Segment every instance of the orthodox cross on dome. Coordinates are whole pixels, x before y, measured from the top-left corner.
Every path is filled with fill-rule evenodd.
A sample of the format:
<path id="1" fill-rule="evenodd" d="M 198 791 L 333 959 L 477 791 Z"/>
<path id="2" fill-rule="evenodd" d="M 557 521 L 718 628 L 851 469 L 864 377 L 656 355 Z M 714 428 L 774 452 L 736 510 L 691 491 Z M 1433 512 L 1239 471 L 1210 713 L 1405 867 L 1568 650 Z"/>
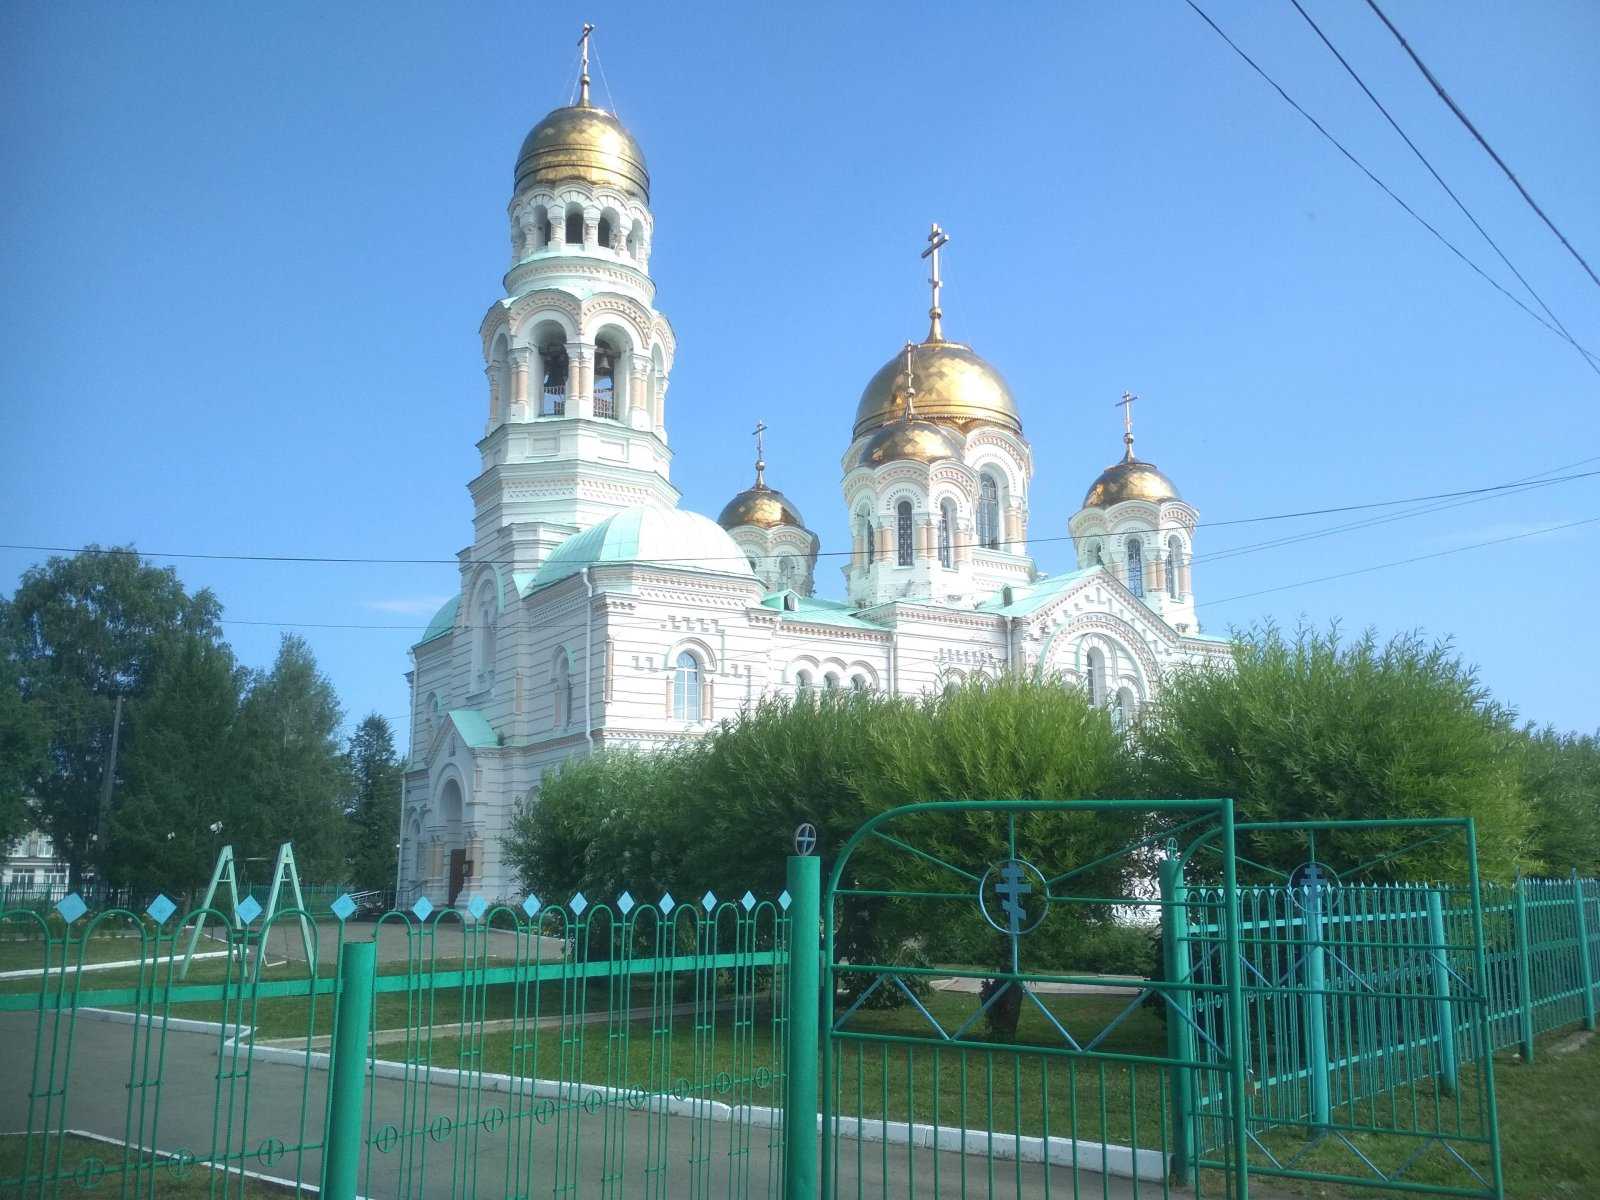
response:
<path id="1" fill-rule="evenodd" d="M 951 240 L 938 224 L 934 222 L 927 240 L 928 244 L 919 257 L 931 259 L 931 274 L 929 282 L 931 287 L 930 327 L 927 343 L 943 343 L 942 326 L 942 310 L 940 306 L 942 279 L 940 269 L 940 250 Z"/>
<path id="2" fill-rule="evenodd" d="M 1126 390 L 1119 401 L 1114 406 L 1123 408 L 1125 453 L 1125 461 L 1133 461 L 1134 457 L 1133 448 L 1134 442 L 1132 412 L 1132 404 L 1140 398 Z"/>
<path id="3" fill-rule="evenodd" d="M 753 432 L 756 442 L 756 459 L 755 463 L 756 475 L 754 489 L 765 489 L 764 478 L 764 434 L 768 428 L 759 418 Z"/>
<path id="4" fill-rule="evenodd" d="M 580 49 L 580 91 L 577 106 L 586 107 L 590 105 L 589 93 L 590 87 L 589 64 L 589 40 L 596 27 L 592 23 L 584 22 L 578 44 Z"/>

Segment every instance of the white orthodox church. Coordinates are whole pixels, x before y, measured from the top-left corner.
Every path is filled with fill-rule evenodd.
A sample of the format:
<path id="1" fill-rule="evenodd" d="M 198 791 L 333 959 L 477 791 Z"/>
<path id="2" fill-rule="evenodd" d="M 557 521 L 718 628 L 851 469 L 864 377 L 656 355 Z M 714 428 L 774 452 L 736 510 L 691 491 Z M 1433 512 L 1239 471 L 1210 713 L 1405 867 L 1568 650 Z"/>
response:
<path id="1" fill-rule="evenodd" d="M 1190 569 L 1196 513 L 1161 471 L 1134 456 L 1131 420 L 1125 422 L 1125 456 L 1095 479 L 1070 523 L 1078 569 L 1044 576 L 1028 553 L 1033 455 L 1018 403 L 995 366 L 941 331 L 937 225 L 929 239 L 934 294 L 927 339 L 895 351 L 862 391 L 840 472 L 852 535 L 840 600 L 815 594 L 819 540 L 787 497 L 767 483 L 758 447 L 754 484 L 731 499 L 716 520 L 681 509 L 669 473 L 667 394 L 678 347 L 649 271 L 654 232 L 644 154 L 617 118 L 590 102 L 586 47 L 577 103 L 550 112 L 525 139 L 516 163 L 510 211 L 511 267 L 480 328 L 488 388 L 480 473 L 468 484 L 474 506 L 474 539 L 459 555 L 460 587 L 412 649 L 412 735 L 402 814 L 401 898 L 424 894 L 437 903 L 518 895 L 519 883 L 502 859 L 501 839 L 516 811 L 566 759 L 611 747 L 649 748 L 708 731 L 763 698 L 817 688 L 920 693 L 1015 669 L 1075 680 L 1124 720 L 1150 699 L 1173 663 L 1228 654 L 1227 641 L 1198 632 Z"/>

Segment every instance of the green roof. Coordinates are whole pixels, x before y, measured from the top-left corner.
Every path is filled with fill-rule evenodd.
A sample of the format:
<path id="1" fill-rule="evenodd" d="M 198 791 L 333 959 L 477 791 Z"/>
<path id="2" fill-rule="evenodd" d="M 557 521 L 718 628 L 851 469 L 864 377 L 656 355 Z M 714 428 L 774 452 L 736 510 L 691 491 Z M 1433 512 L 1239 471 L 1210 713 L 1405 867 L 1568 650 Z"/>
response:
<path id="1" fill-rule="evenodd" d="M 625 509 L 565 540 L 541 566 L 528 584 L 530 588 L 541 588 L 581 572 L 587 566 L 633 562 L 752 577 L 747 556 L 724 530 L 708 517 L 685 510 L 636 507 Z"/>
<path id="2" fill-rule="evenodd" d="M 458 709 L 449 711 L 448 715 L 465 745 L 472 748 L 494 747 L 500 744 L 498 737 L 481 711 L 474 709 Z"/>
<path id="3" fill-rule="evenodd" d="M 978 605 L 975 611 L 1008 616 L 1017 616 L 1030 614 L 1053 600 L 1069 587 L 1103 568 L 1096 566 L 1052 576 L 1047 576 L 1015 590 L 1026 593 L 1018 596 L 1008 606 L 998 597 Z"/>
<path id="4" fill-rule="evenodd" d="M 416 644 L 421 645 L 449 633 L 454 625 L 459 607 L 460 597 L 458 595 L 448 600 L 438 611 L 430 621 L 422 637 Z"/>
<path id="5" fill-rule="evenodd" d="M 779 610 L 782 620 L 827 625 L 844 628 L 866 629 L 881 632 L 884 626 L 859 617 L 856 610 L 847 603 L 803 596 L 789 591 L 780 591 L 763 598 L 762 605 Z M 794 596 L 795 608 L 791 611 L 784 606 L 785 596 Z"/>

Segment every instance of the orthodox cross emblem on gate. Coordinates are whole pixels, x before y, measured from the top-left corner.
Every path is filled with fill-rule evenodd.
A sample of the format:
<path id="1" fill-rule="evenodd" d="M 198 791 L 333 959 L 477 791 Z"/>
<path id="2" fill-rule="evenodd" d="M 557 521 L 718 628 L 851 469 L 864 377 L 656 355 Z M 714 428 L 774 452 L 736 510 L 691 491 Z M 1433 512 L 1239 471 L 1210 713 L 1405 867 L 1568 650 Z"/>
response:
<path id="1" fill-rule="evenodd" d="M 1025 860 L 1007 859 L 992 865 L 980 881 L 979 894 L 980 909 L 986 921 L 997 930 L 1014 938 L 1031 931 L 1041 922 L 1048 908 L 1048 885 L 1040 872 Z"/>
<path id="2" fill-rule="evenodd" d="M 1341 882 L 1337 874 L 1325 863 L 1313 859 L 1293 868 L 1288 879 L 1288 889 L 1295 904 L 1303 909 L 1315 908 L 1323 912 L 1335 907 Z"/>

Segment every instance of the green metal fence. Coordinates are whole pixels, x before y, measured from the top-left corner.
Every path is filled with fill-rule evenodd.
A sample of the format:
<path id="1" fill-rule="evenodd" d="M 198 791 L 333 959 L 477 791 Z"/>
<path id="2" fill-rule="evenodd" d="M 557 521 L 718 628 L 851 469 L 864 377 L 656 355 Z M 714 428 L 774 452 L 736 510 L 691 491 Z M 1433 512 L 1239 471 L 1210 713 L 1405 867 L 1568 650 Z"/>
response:
<path id="1" fill-rule="evenodd" d="M 790 899 L 718 898 L 709 893 L 677 902 L 669 894 L 646 904 L 625 894 L 603 904 L 578 894 L 562 904 L 432 910 L 426 902 L 373 923 L 352 923 L 347 899 L 320 925 L 312 959 L 279 957 L 280 933 L 257 922 L 248 899 L 237 913 L 207 913 L 228 935 L 179 982 L 186 932 L 199 913 L 176 920 L 169 901 L 88 916 L 71 896 L 60 914 L 0 913 L 8 974 L 0 983 L 0 1148 L 0 1196 L 300 1195 L 315 1185 L 332 1197 L 672 1195 L 777 1196 L 783 1188 Z M 272 922 L 296 926 L 301 912 L 289 909 Z"/>

